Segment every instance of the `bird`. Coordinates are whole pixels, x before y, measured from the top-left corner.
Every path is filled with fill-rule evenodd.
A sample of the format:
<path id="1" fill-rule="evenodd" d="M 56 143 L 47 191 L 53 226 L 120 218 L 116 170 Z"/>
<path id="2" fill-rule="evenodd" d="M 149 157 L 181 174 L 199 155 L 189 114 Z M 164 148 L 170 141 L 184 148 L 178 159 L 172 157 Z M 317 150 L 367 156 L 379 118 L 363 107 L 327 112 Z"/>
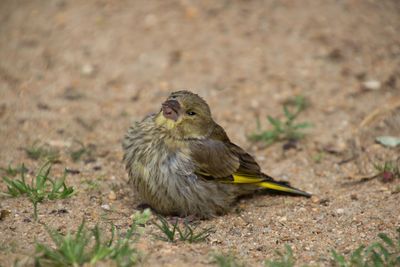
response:
<path id="1" fill-rule="evenodd" d="M 224 129 L 213 120 L 210 108 L 206 101 L 198 95 L 188 90 L 173 91 L 162 104 L 159 112 L 146 116 L 142 121 L 134 123 L 128 130 L 123 139 L 122 145 L 124 154 L 123 161 L 129 177 L 129 183 L 142 200 L 142 204 L 149 206 L 159 214 L 183 217 L 192 216 L 203 219 L 207 219 L 228 213 L 239 197 L 252 194 L 259 190 L 276 191 L 310 198 L 311 194 L 293 187 L 286 182 L 277 181 L 262 171 L 259 165 L 251 155 L 230 140 Z"/>

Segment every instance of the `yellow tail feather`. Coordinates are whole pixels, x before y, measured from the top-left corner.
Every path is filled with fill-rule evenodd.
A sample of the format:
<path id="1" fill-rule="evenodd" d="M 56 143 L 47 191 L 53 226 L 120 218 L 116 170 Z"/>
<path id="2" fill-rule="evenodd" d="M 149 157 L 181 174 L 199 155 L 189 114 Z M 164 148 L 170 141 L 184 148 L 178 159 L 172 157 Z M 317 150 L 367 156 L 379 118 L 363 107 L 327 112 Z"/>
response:
<path id="1" fill-rule="evenodd" d="M 259 185 L 261 187 L 278 191 L 280 191 L 295 194 L 304 196 L 308 197 L 312 197 L 311 196 L 309 193 L 293 188 L 289 186 L 283 185 L 275 182 L 265 181 L 263 182 L 257 183 L 257 185 Z"/>
<path id="2" fill-rule="evenodd" d="M 249 177 L 238 175 L 233 175 L 233 179 L 232 183 L 243 184 L 253 184 L 259 186 L 263 188 L 270 189 L 278 191 L 290 193 L 304 196 L 308 197 L 312 196 L 308 193 L 291 187 L 290 186 L 273 181 L 265 181 L 265 178 Z"/>

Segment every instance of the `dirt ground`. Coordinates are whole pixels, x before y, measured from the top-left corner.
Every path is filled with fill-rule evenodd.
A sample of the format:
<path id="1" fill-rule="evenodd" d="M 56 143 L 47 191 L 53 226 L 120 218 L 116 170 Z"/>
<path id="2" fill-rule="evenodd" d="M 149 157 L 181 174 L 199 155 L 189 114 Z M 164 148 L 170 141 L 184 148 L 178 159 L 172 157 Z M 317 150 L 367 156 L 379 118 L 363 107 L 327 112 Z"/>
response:
<path id="1" fill-rule="evenodd" d="M 149 224 L 138 246 L 145 256 L 143 266 L 210 266 L 212 252 L 230 252 L 250 266 L 259 266 L 287 243 L 292 247 L 299 264 L 330 265 L 331 248 L 347 254 L 360 245 L 373 242 L 380 231 L 394 237 L 396 227 L 400 227 L 400 179 L 386 184 L 377 179 L 361 183 L 351 183 L 375 173 L 373 163 L 398 159 L 400 148 L 386 148 L 374 142 L 375 136 L 400 133 L 399 105 L 400 99 L 400 1 L 364 1 L 358 0 L 328 1 L 183 1 L 26 1 L 4 0 L 0 2 L 0 167 L 25 163 L 32 177 L 44 161 L 30 159 L 23 150 L 37 141 L 60 151 L 60 163 L 54 165 L 52 174 L 59 178 L 66 167 L 80 172 L 68 175 L 67 182 L 75 187 L 77 194 L 69 199 L 39 204 L 39 223 L 33 220 L 31 203 L 25 198 L 0 198 L 0 208 L 12 212 L 0 221 L 0 264 L 9 267 L 16 258 L 22 259 L 33 254 L 35 242 L 52 243 L 41 223 L 63 232 L 76 229 L 84 217 L 90 227 L 98 223 L 107 229 L 108 221 L 125 230 L 140 200 L 126 186 L 127 176 L 122 163 L 121 141 L 130 124 L 159 109 L 162 102 L 172 90 L 189 89 L 203 96 L 209 103 L 216 121 L 224 127 L 232 140 L 255 156 L 265 172 L 273 176 L 290 181 L 294 186 L 313 193 L 314 197 L 309 199 L 286 196 L 259 195 L 240 201 L 231 214 L 200 222 L 200 228 L 215 226 L 215 231 L 204 243 L 192 244 L 182 243 L 172 244 L 156 240 L 150 235 L 158 230 Z M 311 106 L 301 114 L 299 121 L 308 121 L 314 125 L 294 149 L 284 150 L 280 142 L 267 147 L 248 141 L 248 135 L 256 130 L 256 117 L 260 118 L 262 127 L 268 128 L 267 115 L 278 116 L 282 115 L 282 103 L 295 95 L 305 95 Z M 91 159 L 72 161 L 69 154 L 78 147 L 78 142 L 95 148 Z M 5 184 L 1 180 L 0 189 L 5 190 Z"/>

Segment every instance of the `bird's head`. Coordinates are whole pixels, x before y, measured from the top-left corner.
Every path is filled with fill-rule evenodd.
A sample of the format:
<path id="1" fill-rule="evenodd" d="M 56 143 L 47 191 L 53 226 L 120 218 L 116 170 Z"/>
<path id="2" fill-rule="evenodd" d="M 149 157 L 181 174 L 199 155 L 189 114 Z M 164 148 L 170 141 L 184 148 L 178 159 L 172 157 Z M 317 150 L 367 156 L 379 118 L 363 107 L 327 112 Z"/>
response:
<path id="1" fill-rule="evenodd" d="M 189 91 L 178 91 L 172 93 L 162 105 L 160 112 L 156 117 L 156 124 L 170 131 L 170 134 L 177 139 L 201 139 L 207 137 L 212 130 L 215 123 L 212 118 L 209 106 L 200 96 Z"/>

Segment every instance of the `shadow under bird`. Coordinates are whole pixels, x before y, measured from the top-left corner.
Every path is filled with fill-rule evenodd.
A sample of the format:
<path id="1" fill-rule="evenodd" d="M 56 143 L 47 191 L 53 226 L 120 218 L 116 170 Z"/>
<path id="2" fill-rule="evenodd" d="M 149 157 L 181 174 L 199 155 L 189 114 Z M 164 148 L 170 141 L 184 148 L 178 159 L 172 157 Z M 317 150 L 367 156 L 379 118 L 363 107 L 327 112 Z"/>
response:
<path id="1" fill-rule="evenodd" d="M 301 196 L 310 197 L 310 194 L 290 186 L 288 183 L 276 181 L 271 177 L 263 173 L 254 158 L 241 148 L 230 141 L 224 129 L 213 120 L 209 106 L 201 97 L 189 91 L 178 91 L 172 93 L 162 105 L 161 110 L 156 114 L 151 115 L 130 127 L 123 141 L 124 161 L 132 185 L 144 202 L 161 214 L 170 215 L 187 216 L 191 215 L 201 218 L 207 218 L 226 213 L 240 196 L 247 195 L 262 189 L 267 189 Z"/>

